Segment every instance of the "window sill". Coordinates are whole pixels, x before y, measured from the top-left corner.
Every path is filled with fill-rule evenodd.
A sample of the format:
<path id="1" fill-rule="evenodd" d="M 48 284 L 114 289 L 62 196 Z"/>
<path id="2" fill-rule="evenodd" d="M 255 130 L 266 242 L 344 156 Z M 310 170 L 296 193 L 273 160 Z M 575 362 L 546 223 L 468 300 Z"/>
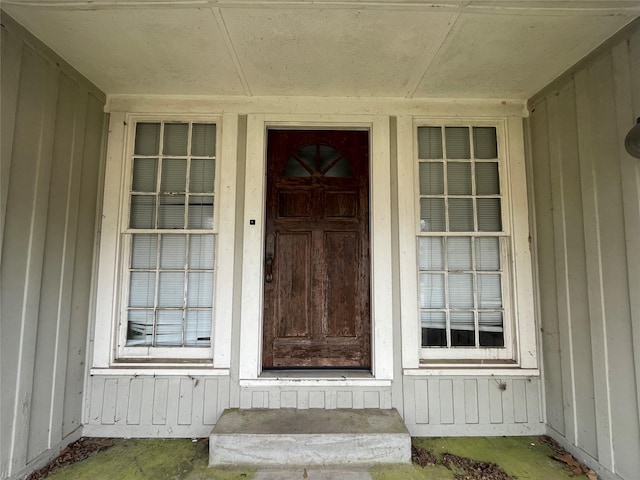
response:
<path id="1" fill-rule="evenodd" d="M 164 365 L 124 366 L 116 366 L 109 368 L 92 368 L 89 372 L 91 376 L 168 376 L 230 376 L 230 369 L 212 368 L 214 367 L 205 368 L 201 365 L 182 365 L 170 366 Z"/>
<path id="2" fill-rule="evenodd" d="M 516 376 L 539 377 L 541 371 L 537 368 L 522 368 L 514 362 L 508 363 L 495 361 L 490 363 L 486 362 L 482 363 L 473 362 L 445 363 L 436 361 L 422 362 L 419 368 L 407 369 L 403 369 L 403 375 L 408 376 L 495 376 L 503 377 L 506 376 Z"/>

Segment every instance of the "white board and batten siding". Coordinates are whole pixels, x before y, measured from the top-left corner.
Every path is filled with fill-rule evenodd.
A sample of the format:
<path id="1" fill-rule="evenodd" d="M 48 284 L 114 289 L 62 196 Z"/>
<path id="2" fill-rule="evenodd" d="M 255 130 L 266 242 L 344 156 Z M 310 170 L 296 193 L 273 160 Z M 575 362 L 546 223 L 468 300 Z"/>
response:
<path id="1" fill-rule="evenodd" d="M 16 478 L 42 465 L 81 434 L 87 335 L 94 261 L 97 201 L 101 186 L 105 95 L 13 20 L 2 13 L 2 95 L 0 196 L 1 330 L 0 375 L 2 379 L 0 426 L 0 478 Z"/>
<path id="2" fill-rule="evenodd" d="M 539 304 L 543 349 L 547 421 L 552 435 L 577 456 L 592 466 L 604 478 L 637 478 L 640 465 L 640 161 L 627 154 L 624 148 L 624 137 L 640 115 L 640 21 L 636 21 L 584 61 L 530 101 L 530 178 L 535 198 L 535 242 L 537 249 Z"/>
<path id="3" fill-rule="evenodd" d="M 90 379 L 90 393 L 87 403 L 86 421 L 83 435 L 90 436 L 145 437 L 163 437 L 198 438 L 208 436 L 223 410 L 229 407 L 229 376 L 167 375 L 142 375 L 92 375 Z"/>
<path id="4" fill-rule="evenodd" d="M 334 386 L 328 385 L 320 387 L 295 385 L 299 382 L 282 382 L 285 384 L 269 387 L 241 387 L 240 398 L 240 408 L 287 408 L 308 409 L 312 408 L 329 409 L 361 409 L 365 408 L 384 409 L 389 409 L 394 407 L 392 400 L 391 387 L 369 386 Z"/>
<path id="5" fill-rule="evenodd" d="M 405 376 L 404 381 L 404 420 L 411 434 L 415 436 L 481 436 L 504 435 L 539 435 L 545 433 L 543 405 L 540 399 L 540 377 L 498 376 L 445 376 Z"/>

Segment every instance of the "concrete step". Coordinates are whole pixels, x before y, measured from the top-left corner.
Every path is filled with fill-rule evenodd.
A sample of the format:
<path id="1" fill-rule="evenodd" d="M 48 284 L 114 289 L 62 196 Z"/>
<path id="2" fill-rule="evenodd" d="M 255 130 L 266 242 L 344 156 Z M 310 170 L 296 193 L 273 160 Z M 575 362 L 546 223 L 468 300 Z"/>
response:
<path id="1" fill-rule="evenodd" d="M 209 451 L 209 464 L 213 466 L 234 465 L 360 465 L 411 462 L 411 437 L 397 410 L 364 409 L 360 410 L 344 409 L 327 410 L 321 409 L 298 410 L 294 409 L 262 409 L 240 410 L 234 409 L 224 411 L 210 436 Z"/>

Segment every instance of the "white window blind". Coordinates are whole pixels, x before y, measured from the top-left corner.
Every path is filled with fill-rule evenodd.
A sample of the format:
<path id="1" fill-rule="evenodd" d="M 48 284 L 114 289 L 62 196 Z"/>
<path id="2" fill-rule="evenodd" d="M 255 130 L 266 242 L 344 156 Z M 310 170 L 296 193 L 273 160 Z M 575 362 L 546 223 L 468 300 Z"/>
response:
<path id="1" fill-rule="evenodd" d="M 130 196 L 129 223 L 125 235 L 129 238 L 128 291 L 126 298 L 126 347 L 210 347 L 212 330 L 215 254 L 214 214 L 216 155 L 216 125 L 212 123 L 170 122 L 141 122 L 136 124 Z"/>
<path id="2" fill-rule="evenodd" d="M 504 346 L 504 301 L 503 296 L 505 277 L 503 258 L 507 240 L 503 231 L 500 180 L 500 168 L 496 128 L 481 126 L 421 126 L 417 128 L 419 216 L 420 233 L 417 238 L 419 305 L 422 334 L 422 346 L 426 348 L 499 348 Z"/>

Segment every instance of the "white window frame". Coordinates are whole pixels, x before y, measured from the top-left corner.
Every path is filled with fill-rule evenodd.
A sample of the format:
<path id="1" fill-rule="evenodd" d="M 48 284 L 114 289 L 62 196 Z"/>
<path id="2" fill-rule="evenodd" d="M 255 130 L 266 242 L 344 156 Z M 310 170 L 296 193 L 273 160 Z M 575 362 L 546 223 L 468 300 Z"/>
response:
<path id="1" fill-rule="evenodd" d="M 521 118 L 454 118 L 400 117 L 398 121 L 398 177 L 401 290 L 401 306 L 403 333 L 403 366 L 405 370 L 446 367 L 501 368 L 508 367 L 537 368 L 537 358 L 533 309 L 533 293 L 531 259 L 528 237 L 528 215 L 522 122 Z M 417 131 L 419 126 L 490 126 L 496 128 L 498 144 L 500 181 L 502 200 L 502 232 L 489 234 L 502 238 L 501 247 L 502 282 L 504 315 L 504 348 L 422 347 L 419 308 L 418 283 L 417 238 L 421 236 L 453 236 L 448 232 L 421 232 L 419 222 L 420 205 L 417 142 Z M 460 236 L 483 236 L 483 232 L 460 232 Z"/>
<path id="2" fill-rule="evenodd" d="M 139 365 L 142 361 L 148 368 L 166 365 L 188 367 L 207 365 L 222 368 L 230 368 L 230 350 L 233 286 L 233 246 L 235 235 L 235 184 L 237 149 L 237 114 L 210 115 L 164 114 L 152 115 L 115 112 L 111 114 L 105 175 L 105 186 L 98 272 L 98 290 L 94 336 L 93 369 L 115 366 Z M 162 233 L 161 230 L 129 229 L 130 188 L 132 177 L 133 152 L 136 124 L 141 122 L 163 122 L 216 123 L 216 142 L 213 229 L 205 231 L 215 236 L 214 279 L 211 343 L 209 347 L 176 347 L 126 346 L 129 259 L 132 235 L 136 233 Z M 179 232 L 187 234 L 192 230 L 184 229 Z"/>

